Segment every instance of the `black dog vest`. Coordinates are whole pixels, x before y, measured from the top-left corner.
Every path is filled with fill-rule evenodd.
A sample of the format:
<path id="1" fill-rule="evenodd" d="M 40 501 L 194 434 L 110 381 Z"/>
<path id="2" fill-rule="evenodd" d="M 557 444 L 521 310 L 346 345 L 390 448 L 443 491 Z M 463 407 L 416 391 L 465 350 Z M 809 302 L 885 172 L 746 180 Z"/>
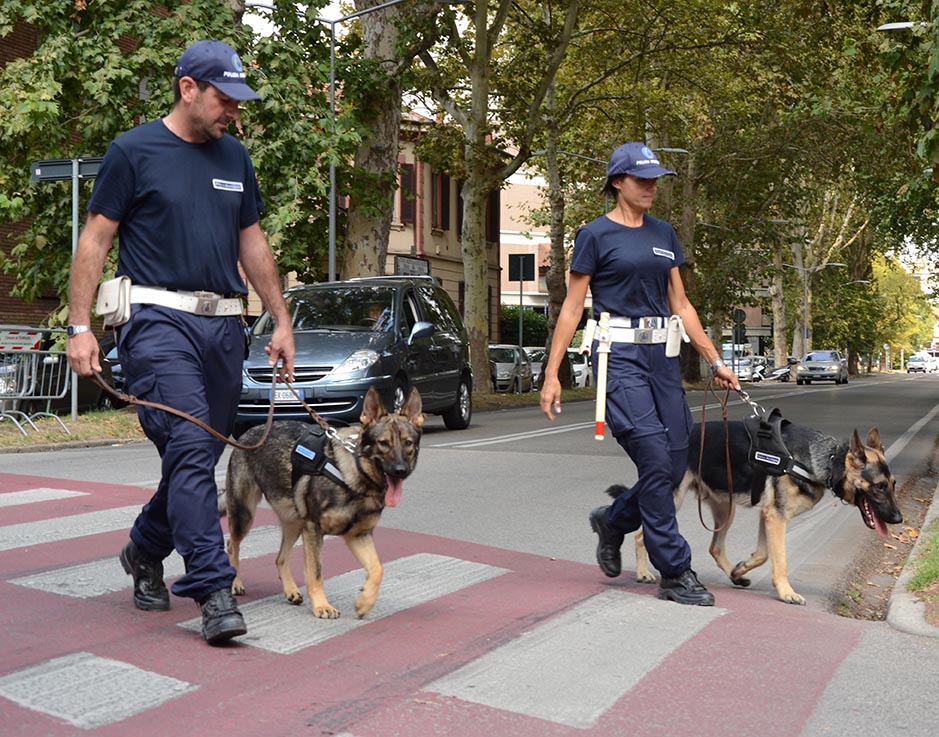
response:
<path id="1" fill-rule="evenodd" d="M 292 487 L 302 476 L 313 475 L 322 475 L 339 484 L 345 485 L 344 479 L 340 471 L 328 458 L 325 450 L 327 441 L 325 429 L 316 424 L 312 424 L 309 428 L 298 440 L 294 446 L 291 454 L 292 476 Z"/>
<path id="2" fill-rule="evenodd" d="M 743 420 L 750 440 L 748 459 L 754 470 L 751 488 L 751 503 L 755 506 L 759 501 L 763 492 L 767 475 L 780 476 L 788 474 L 807 481 L 815 482 L 810 473 L 796 462 L 786 446 L 782 436 L 782 427 L 790 423 L 782 417 L 778 408 L 772 408 L 760 416 L 753 415 Z"/>

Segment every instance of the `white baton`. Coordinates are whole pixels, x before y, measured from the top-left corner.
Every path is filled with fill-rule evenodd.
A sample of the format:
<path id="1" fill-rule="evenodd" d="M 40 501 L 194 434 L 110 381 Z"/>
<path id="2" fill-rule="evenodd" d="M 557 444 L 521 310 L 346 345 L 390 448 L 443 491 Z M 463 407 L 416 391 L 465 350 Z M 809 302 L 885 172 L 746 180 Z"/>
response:
<path id="1" fill-rule="evenodd" d="M 604 438 L 606 403 L 607 377 L 608 360 L 611 342 L 610 325 L 610 316 L 609 312 L 602 312 L 597 324 L 596 337 L 598 341 L 597 358 L 597 380 L 595 426 L 595 439 L 601 442 Z"/>

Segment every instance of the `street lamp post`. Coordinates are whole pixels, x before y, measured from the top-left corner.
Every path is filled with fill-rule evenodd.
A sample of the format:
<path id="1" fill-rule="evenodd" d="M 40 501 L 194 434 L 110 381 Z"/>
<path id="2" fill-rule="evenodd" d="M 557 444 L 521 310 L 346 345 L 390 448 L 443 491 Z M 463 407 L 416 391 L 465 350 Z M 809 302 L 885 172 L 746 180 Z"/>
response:
<path id="1" fill-rule="evenodd" d="M 811 267 L 802 267 L 786 263 L 781 265 L 791 268 L 800 272 L 803 277 L 803 328 L 802 332 L 803 342 L 803 353 L 808 352 L 809 318 L 809 281 L 810 275 L 827 267 L 843 267 L 847 264 L 835 262 L 821 264 Z"/>

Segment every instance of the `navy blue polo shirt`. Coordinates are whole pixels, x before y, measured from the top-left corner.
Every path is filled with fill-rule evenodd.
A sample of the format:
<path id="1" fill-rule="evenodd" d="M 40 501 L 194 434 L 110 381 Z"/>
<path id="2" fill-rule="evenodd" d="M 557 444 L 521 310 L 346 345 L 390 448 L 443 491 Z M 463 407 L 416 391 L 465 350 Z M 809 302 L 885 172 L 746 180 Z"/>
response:
<path id="1" fill-rule="evenodd" d="M 159 118 L 130 130 L 114 140 L 106 152 L 87 209 L 119 222 L 119 246 L 117 275 L 127 275 L 134 284 L 188 290 L 206 290 L 221 293 L 247 293 L 238 268 L 240 230 L 257 223 L 264 208 L 250 156 L 244 146 L 230 135 L 198 144 L 189 143 L 175 136 Z"/>
<path id="2" fill-rule="evenodd" d="M 614 316 L 638 317 L 645 316 L 668 316 L 670 312 L 667 295 L 670 270 L 683 263 L 685 259 L 673 227 L 668 223 L 646 214 L 641 227 L 626 227 L 603 215 L 581 227 L 576 234 L 570 271 L 591 275 L 590 287 L 593 304 L 593 317 L 597 319 L 602 311 Z"/>

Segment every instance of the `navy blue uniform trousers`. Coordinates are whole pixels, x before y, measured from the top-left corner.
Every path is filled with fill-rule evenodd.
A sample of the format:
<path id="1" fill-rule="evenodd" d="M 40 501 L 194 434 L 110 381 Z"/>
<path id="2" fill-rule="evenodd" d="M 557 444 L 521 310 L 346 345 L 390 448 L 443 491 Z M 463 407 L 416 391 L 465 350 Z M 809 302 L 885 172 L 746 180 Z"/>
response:
<path id="1" fill-rule="evenodd" d="M 201 602 L 218 589 L 230 587 L 235 574 L 226 555 L 217 504 L 215 469 L 225 445 L 191 422 L 161 410 L 137 406 L 141 428 L 158 449 L 162 461 L 160 486 L 134 522 L 130 537 L 147 556 L 161 561 L 175 548 L 185 562 L 186 573 L 171 586 L 174 594 Z M 195 416 L 226 437 L 231 431 L 240 393 L 244 351 L 243 323 L 239 317 L 206 317 L 152 305 L 134 305 L 131 320 L 119 329 L 119 356 L 130 394 L 146 400 L 162 403 Z"/>
<path id="2" fill-rule="evenodd" d="M 651 562 L 663 577 L 674 577 L 691 567 L 691 552 L 688 543 L 679 532 L 672 492 L 685 474 L 692 418 L 682 385 L 678 358 L 666 358 L 664 344 L 647 345 L 613 342 L 608 362 L 606 420 L 612 434 L 637 467 L 638 481 L 611 504 L 608 520 L 613 527 L 625 533 L 635 532 L 642 524 L 645 544 Z"/>

